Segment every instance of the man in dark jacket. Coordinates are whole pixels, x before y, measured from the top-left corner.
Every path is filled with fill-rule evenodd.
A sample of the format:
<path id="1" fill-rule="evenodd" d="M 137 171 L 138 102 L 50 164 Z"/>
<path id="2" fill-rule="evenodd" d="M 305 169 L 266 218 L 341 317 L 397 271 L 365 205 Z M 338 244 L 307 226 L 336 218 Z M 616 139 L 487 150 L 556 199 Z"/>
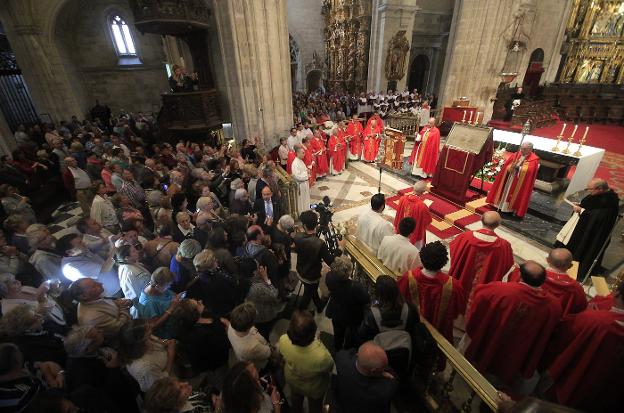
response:
<path id="1" fill-rule="evenodd" d="M 368 293 L 363 285 L 350 279 L 353 268 L 351 261 L 345 257 L 337 257 L 331 265 L 331 270 L 326 277 L 326 283 L 330 293 L 330 300 L 326 312 L 327 317 L 331 318 L 333 326 L 334 336 L 334 347 L 336 351 L 346 348 L 352 348 L 355 344 L 354 336 L 363 319 L 364 311 L 371 301 Z"/>

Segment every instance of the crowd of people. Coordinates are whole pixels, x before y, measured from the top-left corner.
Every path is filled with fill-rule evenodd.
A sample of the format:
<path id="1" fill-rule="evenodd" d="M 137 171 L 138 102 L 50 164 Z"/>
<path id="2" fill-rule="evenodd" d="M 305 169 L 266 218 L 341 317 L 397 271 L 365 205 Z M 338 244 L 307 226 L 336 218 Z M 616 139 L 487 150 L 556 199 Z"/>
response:
<path id="1" fill-rule="evenodd" d="M 309 189 L 319 175 L 342 173 L 347 159 L 371 161 L 375 159 L 384 121 L 375 113 L 364 126 L 358 117 L 357 98 L 314 94 L 307 97 L 295 95 L 295 108 L 301 117 L 272 154 L 265 153 L 258 140 L 245 139 L 237 146 L 204 142 L 156 143 L 154 120 L 145 114 L 124 114 L 115 118 L 99 102 L 88 120 L 21 128 L 15 133 L 18 149 L 1 160 L 0 189 L 2 228 L 0 232 L 0 289 L 2 317 L 0 321 L 0 403 L 2 411 L 57 412 L 115 412 L 119 411 L 260 413 L 288 411 L 318 413 L 326 402 L 341 412 L 389 412 L 398 393 L 407 393 L 414 372 L 435 358 L 420 317 L 432 323 L 452 344 L 455 319 L 464 315 L 466 335 L 460 344 L 467 358 L 500 388 L 512 395 L 523 394 L 523 385 L 538 372 L 552 381 L 541 383 L 543 397 L 572 406 L 598 405 L 608 412 L 619 383 L 609 374 L 622 363 L 596 364 L 591 356 L 578 365 L 577 348 L 619 345 L 617 341 L 597 341 L 614 322 L 624 323 L 624 292 L 621 286 L 607 299 L 589 304 L 603 310 L 589 310 L 579 285 L 564 274 L 573 259 L 565 248 L 551 251 L 548 270 L 531 261 L 514 267 L 511 246 L 493 232 L 501 220 L 495 212 L 483 214 L 483 230 L 464 232 L 450 244 L 451 266 L 447 275 L 441 271 L 449 260 L 447 248 L 441 242 L 427 243 L 425 229 L 431 218 L 420 197 L 427 189 L 420 181 L 402 203 L 394 225 L 381 216 L 386 204 L 382 193 L 371 197 L 371 209 L 361 215 L 355 235 L 391 269 L 404 274 L 399 280 L 385 274 L 376 279 L 374 295 L 352 278 L 353 265 L 350 259 L 318 237 L 319 213 L 310 209 Z M 81 212 L 62 235 L 51 233 L 45 205 L 68 199 L 75 200 Z M 286 213 L 276 165 L 285 167 L 298 185 L 299 209 L 293 216 Z M 332 342 L 320 341 L 317 320 L 322 312 L 331 319 L 334 333 Z M 281 319 L 289 319 L 287 333 L 275 337 L 275 323 Z M 375 100 L 396 103 L 400 96 L 390 93 Z M 324 124 L 318 113 L 333 117 L 337 126 Z M 318 294 L 323 277 L 330 297 Z M 352 120 L 345 124 L 337 115 L 342 112 Z M 583 373 L 596 380 L 585 382 Z M 412 99 L 408 92 L 400 101 Z"/>

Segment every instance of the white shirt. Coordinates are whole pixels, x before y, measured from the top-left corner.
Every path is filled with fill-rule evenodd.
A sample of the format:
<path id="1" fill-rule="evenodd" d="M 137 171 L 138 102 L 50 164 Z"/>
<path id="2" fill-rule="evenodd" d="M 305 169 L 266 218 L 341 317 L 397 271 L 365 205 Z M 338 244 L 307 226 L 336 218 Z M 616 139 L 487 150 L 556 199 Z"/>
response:
<path id="1" fill-rule="evenodd" d="M 371 210 L 367 210 L 361 214 L 358 218 L 357 232 L 356 234 L 357 238 L 368 246 L 375 255 L 377 254 L 379 246 L 385 236 L 390 236 L 394 234 L 393 226 L 389 221 L 385 220 L 381 214 Z"/>
<path id="2" fill-rule="evenodd" d="M 168 354 L 165 346 L 159 338 L 151 336 L 148 351 L 142 357 L 131 362 L 126 367 L 129 373 L 137 382 L 143 392 L 149 390 L 156 381 L 169 375 L 167 371 Z"/>
<path id="3" fill-rule="evenodd" d="M 301 144 L 302 143 L 301 138 L 299 134 L 296 135 L 298 136 L 295 136 L 289 135 L 287 139 L 288 147 L 291 149 L 289 150 L 294 150 L 294 146 L 297 144 Z"/>
<path id="4" fill-rule="evenodd" d="M 292 163 L 291 168 L 292 175 L 297 182 L 299 183 L 308 181 L 308 170 L 304 162 L 300 158 L 295 158 Z"/>
<path id="5" fill-rule="evenodd" d="M 280 145 L 278 149 L 278 153 L 280 160 L 280 164 L 285 165 L 287 164 L 289 149 L 288 145 Z"/>
<path id="6" fill-rule="evenodd" d="M 230 325 L 228 328 L 227 334 L 236 358 L 240 361 L 248 361 L 254 363 L 257 369 L 261 369 L 265 367 L 271 354 L 271 350 L 270 346 L 266 340 L 258 331 L 256 327 L 252 327 L 248 334 L 242 337 L 235 333 L 237 332 Z"/>
<path id="7" fill-rule="evenodd" d="M 74 179 L 74 186 L 76 190 L 90 189 L 92 183 L 90 178 L 86 172 L 80 168 L 68 167 L 68 169 L 71 173 Z"/>
<path id="8" fill-rule="evenodd" d="M 113 227 L 118 225 L 118 219 L 115 212 L 115 209 L 107 195 L 95 195 L 91 208 L 90 213 L 90 217 L 97 222 L 102 226 L 107 227 Z"/>
<path id="9" fill-rule="evenodd" d="M 388 268 L 402 274 L 407 271 L 422 266 L 419 255 L 419 249 L 411 243 L 408 238 L 400 234 L 393 235 L 384 237 L 378 249 L 377 256 Z"/>

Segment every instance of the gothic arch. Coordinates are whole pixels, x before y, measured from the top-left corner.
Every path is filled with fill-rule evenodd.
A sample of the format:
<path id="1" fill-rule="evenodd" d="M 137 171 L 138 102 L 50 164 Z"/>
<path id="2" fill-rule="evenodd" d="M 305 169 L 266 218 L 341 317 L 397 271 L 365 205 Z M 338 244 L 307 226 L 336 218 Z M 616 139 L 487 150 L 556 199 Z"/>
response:
<path id="1" fill-rule="evenodd" d="M 423 92 L 427 86 L 428 74 L 430 70 L 430 61 L 429 57 L 423 54 L 418 54 L 412 61 L 410 65 L 408 83 L 408 88 L 411 92 L 413 89 L 417 89 L 419 93 Z"/>

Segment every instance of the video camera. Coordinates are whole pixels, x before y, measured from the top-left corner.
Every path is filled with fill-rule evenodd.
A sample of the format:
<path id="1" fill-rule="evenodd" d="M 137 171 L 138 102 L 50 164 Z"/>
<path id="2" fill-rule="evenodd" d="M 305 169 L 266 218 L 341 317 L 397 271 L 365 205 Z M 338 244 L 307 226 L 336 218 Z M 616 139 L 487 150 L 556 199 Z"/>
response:
<path id="1" fill-rule="evenodd" d="M 319 238 L 324 240 L 331 254 L 335 256 L 340 256 L 342 253 L 339 247 L 339 241 L 343 237 L 336 230 L 332 223 L 333 212 L 331 209 L 331 201 L 329 197 L 325 195 L 320 203 L 310 205 L 310 208 L 319 214 L 319 224 L 317 230 L 317 235 Z"/>

